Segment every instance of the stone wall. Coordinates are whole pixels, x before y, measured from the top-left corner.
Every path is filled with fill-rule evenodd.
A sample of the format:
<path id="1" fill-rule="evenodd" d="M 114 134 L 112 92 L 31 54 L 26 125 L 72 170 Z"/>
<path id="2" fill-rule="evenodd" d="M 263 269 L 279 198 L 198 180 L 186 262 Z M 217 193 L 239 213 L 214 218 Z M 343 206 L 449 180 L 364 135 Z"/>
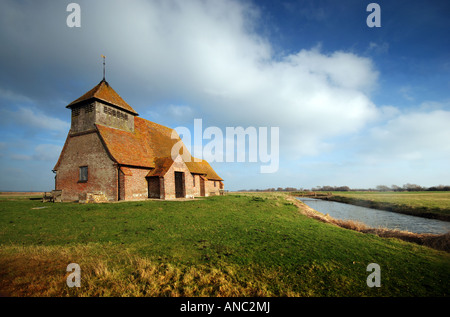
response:
<path id="1" fill-rule="evenodd" d="M 77 106 L 72 109 L 71 129 L 70 130 L 71 133 L 77 133 L 94 129 L 94 125 L 96 114 L 95 103 L 89 103 L 89 104 Z"/>
<path id="2" fill-rule="evenodd" d="M 134 115 L 131 114 L 112 106 L 107 105 L 96 101 L 95 104 L 95 109 L 96 115 L 95 122 L 103 125 L 119 129 L 130 132 L 134 132 Z"/>

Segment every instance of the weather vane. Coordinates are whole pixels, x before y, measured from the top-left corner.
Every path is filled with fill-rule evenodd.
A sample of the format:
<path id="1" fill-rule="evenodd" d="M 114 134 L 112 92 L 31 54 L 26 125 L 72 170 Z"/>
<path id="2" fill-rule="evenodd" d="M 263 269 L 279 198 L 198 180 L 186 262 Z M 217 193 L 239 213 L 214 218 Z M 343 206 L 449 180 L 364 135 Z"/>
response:
<path id="1" fill-rule="evenodd" d="M 105 82 L 105 58 L 107 58 L 103 55 L 100 56 L 103 58 L 103 79 Z"/>

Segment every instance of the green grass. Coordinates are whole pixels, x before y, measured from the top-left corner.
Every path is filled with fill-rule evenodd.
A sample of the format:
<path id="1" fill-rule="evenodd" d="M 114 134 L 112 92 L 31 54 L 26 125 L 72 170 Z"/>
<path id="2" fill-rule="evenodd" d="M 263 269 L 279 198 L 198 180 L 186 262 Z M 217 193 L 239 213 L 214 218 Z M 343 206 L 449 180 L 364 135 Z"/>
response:
<path id="1" fill-rule="evenodd" d="M 27 198 L 4 199 L 0 201 L 0 262 L 1 294 L 16 296 L 449 296 L 450 254 L 395 239 L 388 239 L 344 229 L 306 217 L 284 195 L 270 194 L 220 196 L 190 201 L 150 201 L 101 204 L 43 203 Z M 72 262 L 80 264 L 82 272 L 82 287 L 78 289 L 65 286 L 66 266 Z M 381 288 L 368 288 L 366 266 L 372 262 L 381 265 Z"/>

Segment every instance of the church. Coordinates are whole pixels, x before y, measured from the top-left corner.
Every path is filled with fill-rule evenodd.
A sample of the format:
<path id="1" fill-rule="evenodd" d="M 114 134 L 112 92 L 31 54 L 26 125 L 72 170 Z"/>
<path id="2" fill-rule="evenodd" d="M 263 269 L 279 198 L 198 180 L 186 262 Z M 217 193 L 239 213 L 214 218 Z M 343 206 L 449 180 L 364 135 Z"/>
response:
<path id="1" fill-rule="evenodd" d="M 71 127 L 61 153 L 53 171 L 55 175 L 55 191 L 59 192 L 61 201 L 83 201 L 94 195 L 104 201 L 139 200 L 151 198 L 166 199 L 204 197 L 223 193 L 224 186 L 223 181 L 212 168 L 207 161 L 194 158 L 187 151 L 186 147 L 182 147 L 183 152 L 173 156 L 172 151 L 175 144 L 182 141 L 174 130 L 139 117 L 138 113 L 116 93 L 104 78 L 98 85 L 66 106 L 71 110 Z"/>

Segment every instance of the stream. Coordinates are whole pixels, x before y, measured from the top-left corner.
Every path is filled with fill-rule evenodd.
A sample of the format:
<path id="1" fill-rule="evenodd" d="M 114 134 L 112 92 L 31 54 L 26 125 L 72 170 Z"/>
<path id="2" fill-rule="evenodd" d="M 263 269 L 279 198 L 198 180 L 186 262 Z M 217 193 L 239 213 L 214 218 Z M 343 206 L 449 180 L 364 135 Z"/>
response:
<path id="1" fill-rule="evenodd" d="M 417 233 L 422 233 L 443 234 L 450 231 L 450 222 L 435 219 L 431 219 L 392 212 L 374 209 L 336 202 L 303 197 L 295 197 L 308 206 L 324 214 L 328 214 L 335 219 L 350 220 L 361 222 L 371 227 L 376 228 L 380 227 L 384 228 L 402 230 Z"/>

